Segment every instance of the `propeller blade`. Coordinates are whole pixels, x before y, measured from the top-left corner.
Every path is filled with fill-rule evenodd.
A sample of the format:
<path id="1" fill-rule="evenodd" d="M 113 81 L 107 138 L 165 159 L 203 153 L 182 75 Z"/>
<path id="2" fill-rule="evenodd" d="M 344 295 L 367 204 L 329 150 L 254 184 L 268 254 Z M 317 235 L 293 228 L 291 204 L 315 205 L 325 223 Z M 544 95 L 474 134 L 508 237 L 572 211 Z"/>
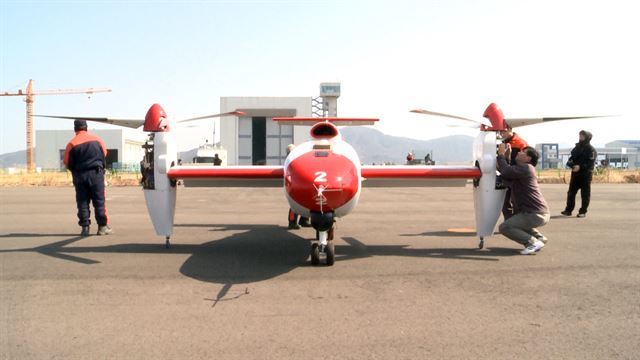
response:
<path id="1" fill-rule="evenodd" d="M 32 115 L 38 117 L 55 118 L 60 119 L 77 120 L 81 120 L 97 122 L 104 123 L 125 127 L 136 129 L 143 125 L 145 121 L 144 119 L 121 119 L 101 117 L 89 117 L 67 116 L 45 115 Z"/>
<path id="2" fill-rule="evenodd" d="M 242 116 L 246 115 L 245 113 L 241 111 L 235 110 L 235 111 L 224 113 L 207 115 L 184 119 L 177 121 L 179 123 L 206 119 L 219 117 L 230 116 Z"/>
<path id="3" fill-rule="evenodd" d="M 483 119 L 477 120 L 454 115 L 436 112 L 431 111 L 422 109 L 414 109 L 409 112 L 421 114 L 437 116 L 456 119 L 466 121 L 487 125 L 487 126 L 491 126 L 491 123 L 487 120 Z"/>
<path id="4" fill-rule="evenodd" d="M 455 128 L 463 128 L 479 130 L 480 129 L 480 125 L 478 124 L 448 124 L 445 126 Z"/>
<path id="5" fill-rule="evenodd" d="M 551 117 L 529 118 L 505 118 L 505 122 L 512 128 L 531 125 L 540 123 L 556 121 L 569 120 L 574 120 L 596 118 L 601 118 L 615 116 L 617 115 L 598 115 L 596 116 L 580 116 L 558 117 Z"/>

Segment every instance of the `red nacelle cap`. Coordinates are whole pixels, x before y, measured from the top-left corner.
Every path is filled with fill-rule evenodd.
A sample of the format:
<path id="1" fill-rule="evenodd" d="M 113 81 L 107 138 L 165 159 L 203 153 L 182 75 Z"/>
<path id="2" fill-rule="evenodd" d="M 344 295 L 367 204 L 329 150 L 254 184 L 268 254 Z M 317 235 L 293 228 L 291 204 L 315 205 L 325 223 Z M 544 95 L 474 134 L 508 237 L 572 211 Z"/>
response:
<path id="1" fill-rule="evenodd" d="M 146 114 L 145 119 L 143 130 L 147 132 L 164 132 L 169 131 L 168 123 L 166 120 L 167 116 L 165 111 L 162 106 L 156 103 L 151 106 Z"/>
<path id="2" fill-rule="evenodd" d="M 495 103 L 491 103 L 486 109 L 482 117 L 489 119 L 492 125 L 491 127 L 484 127 L 484 130 L 494 131 L 498 131 L 507 129 L 508 127 L 504 120 L 504 115 L 501 109 Z"/>

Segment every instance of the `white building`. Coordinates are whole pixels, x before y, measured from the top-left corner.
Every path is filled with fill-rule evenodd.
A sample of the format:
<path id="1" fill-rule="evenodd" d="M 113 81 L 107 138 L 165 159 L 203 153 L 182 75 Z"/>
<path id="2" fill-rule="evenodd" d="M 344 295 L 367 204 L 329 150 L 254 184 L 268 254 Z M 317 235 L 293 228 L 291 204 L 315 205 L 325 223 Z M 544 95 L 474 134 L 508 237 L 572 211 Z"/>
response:
<path id="1" fill-rule="evenodd" d="M 310 126 L 293 125 L 287 124 L 282 125 L 273 121 L 273 117 L 303 117 L 322 116 L 337 117 L 337 100 L 340 95 L 340 83 L 320 83 L 320 96 L 315 98 L 310 97 L 221 97 L 220 102 L 220 113 L 238 110 L 243 111 L 247 115 L 242 117 L 223 118 L 219 120 L 220 128 L 220 145 L 227 150 L 227 164 L 232 165 L 282 165 L 286 157 L 286 149 L 289 144 L 298 144 L 309 139 Z"/>
<path id="2" fill-rule="evenodd" d="M 210 165 L 214 163 L 214 158 L 216 153 L 221 160 L 221 166 L 225 166 L 228 165 L 227 160 L 227 150 L 220 146 L 206 143 L 196 148 L 179 152 L 178 157 L 179 163 L 183 165 L 202 164 Z"/>
<path id="3" fill-rule="evenodd" d="M 143 132 L 124 129 L 89 129 L 89 132 L 98 136 L 104 141 L 108 151 L 107 158 L 107 167 L 119 169 L 137 169 L 144 154 L 142 147 L 147 136 Z M 75 135 L 73 130 L 36 130 L 36 139 L 35 158 L 37 167 L 47 170 L 58 170 L 64 168 L 63 159 L 65 149 L 67 144 Z"/>
<path id="4" fill-rule="evenodd" d="M 296 144 L 309 139 L 309 126 L 282 125 L 273 121 L 272 117 L 312 117 L 312 97 L 221 97 L 220 102 L 220 113 L 238 110 L 243 111 L 247 115 L 242 117 L 225 118 L 220 120 L 220 143 L 227 151 L 227 161 L 229 165 L 279 165 L 284 163 L 287 145 L 292 143 Z"/>
<path id="5" fill-rule="evenodd" d="M 628 169 L 632 170 L 640 167 L 640 140 L 618 140 L 605 144 L 605 147 L 601 147 L 595 148 L 598 154 L 596 166 L 605 166 L 616 168 Z M 560 149 L 559 156 L 561 160 L 558 164 L 559 169 L 560 168 L 564 167 L 571 154 L 571 148 L 564 149 Z"/>

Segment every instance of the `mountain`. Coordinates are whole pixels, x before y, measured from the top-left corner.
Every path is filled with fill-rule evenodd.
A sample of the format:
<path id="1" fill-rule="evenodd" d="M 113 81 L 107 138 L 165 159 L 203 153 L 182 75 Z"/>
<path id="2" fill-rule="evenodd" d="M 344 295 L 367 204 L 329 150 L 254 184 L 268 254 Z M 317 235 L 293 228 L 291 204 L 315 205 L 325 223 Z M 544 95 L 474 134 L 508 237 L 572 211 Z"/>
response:
<path id="1" fill-rule="evenodd" d="M 363 127 L 345 127 L 340 129 L 343 139 L 354 147 L 363 163 L 368 164 L 374 163 L 378 164 L 390 162 L 397 164 L 405 164 L 407 152 L 412 151 L 417 158 L 423 158 L 427 153 L 431 153 L 436 164 L 451 163 L 472 163 L 472 158 L 473 137 L 462 135 L 455 135 L 429 140 L 422 140 L 386 135 L 375 129 Z"/>
<path id="2" fill-rule="evenodd" d="M 2 154 L 0 156 L 0 168 L 17 167 L 26 167 L 26 150 L 21 150 L 19 151 Z"/>

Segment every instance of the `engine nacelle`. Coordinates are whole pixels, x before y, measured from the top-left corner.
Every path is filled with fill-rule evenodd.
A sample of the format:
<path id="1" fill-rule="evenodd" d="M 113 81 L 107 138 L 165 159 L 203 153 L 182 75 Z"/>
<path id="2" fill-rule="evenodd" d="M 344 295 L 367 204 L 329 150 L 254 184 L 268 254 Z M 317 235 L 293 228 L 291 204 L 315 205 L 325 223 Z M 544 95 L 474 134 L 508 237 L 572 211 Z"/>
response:
<path id="1" fill-rule="evenodd" d="M 490 131 L 481 131 L 474 141 L 474 158 L 478 167 L 480 168 L 482 175 L 479 180 L 474 181 L 474 203 L 477 235 L 482 239 L 493 234 L 495 227 L 500 216 L 505 194 L 505 189 L 496 189 L 496 132 Z"/>
<path id="2" fill-rule="evenodd" d="M 167 131 L 165 132 L 155 132 L 153 138 L 153 189 L 143 189 L 145 197 L 147 208 L 157 235 L 168 237 L 172 236 L 176 201 L 176 183 L 168 177 L 167 172 L 177 161 L 177 149 L 173 132 Z"/>

